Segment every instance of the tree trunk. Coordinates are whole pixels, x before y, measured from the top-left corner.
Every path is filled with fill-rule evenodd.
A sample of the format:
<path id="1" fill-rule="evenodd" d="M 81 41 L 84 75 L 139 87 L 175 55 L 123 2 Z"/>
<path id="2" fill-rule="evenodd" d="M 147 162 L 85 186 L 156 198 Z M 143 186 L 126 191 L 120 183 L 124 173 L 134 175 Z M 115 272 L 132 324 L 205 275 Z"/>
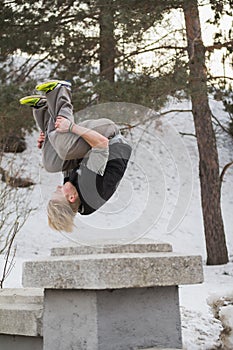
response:
<path id="1" fill-rule="evenodd" d="M 192 108 L 199 152 L 199 164 L 201 193 L 202 207 L 205 235 L 207 254 L 207 265 L 213 265 L 224 264 L 228 262 L 228 256 L 225 238 L 224 228 L 221 210 L 220 180 L 219 173 L 219 163 L 215 136 L 212 125 L 211 111 L 208 103 L 207 82 L 207 77 L 205 63 L 205 48 L 202 41 L 201 28 L 199 17 L 198 5 L 196 0 L 184 0 L 183 10 L 185 18 L 188 47 L 190 75 L 190 79 L 189 84 L 192 104 Z"/>
<path id="2" fill-rule="evenodd" d="M 112 0 L 108 0 L 101 4 L 100 5 L 99 25 L 100 31 L 100 48 L 99 53 L 100 71 L 100 75 L 102 80 L 107 80 L 111 83 L 115 82 L 114 81 L 114 77 L 115 49 L 114 26 L 114 12 L 112 6 Z"/>

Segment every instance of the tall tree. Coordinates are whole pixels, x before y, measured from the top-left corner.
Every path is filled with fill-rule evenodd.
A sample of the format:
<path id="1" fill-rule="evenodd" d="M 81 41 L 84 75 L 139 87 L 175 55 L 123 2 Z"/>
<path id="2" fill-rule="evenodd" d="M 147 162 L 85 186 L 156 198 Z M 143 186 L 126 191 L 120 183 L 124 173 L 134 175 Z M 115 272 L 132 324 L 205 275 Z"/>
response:
<path id="1" fill-rule="evenodd" d="M 202 41 L 201 28 L 197 0 L 189 0 L 184 2 L 183 9 L 185 18 L 188 47 L 190 78 L 189 83 L 193 114 L 199 153 L 199 165 L 203 216 L 207 251 L 207 264 L 212 265 L 228 263 L 228 254 L 226 245 L 224 228 L 221 210 L 219 166 L 218 155 L 215 137 L 212 125 L 212 116 L 208 101 L 207 84 L 207 76 L 205 62 L 205 48 Z"/>
<path id="2" fill-rule="evenodd" d="M 164 2 L 157 0 L 107 0 L 90 1 L 88 0 L 50 1 L 39 0 L 35 2 L 31 0 L 27 1 L 12 0 L 3 2 L 2 10 L 0 14 L 1 34 L 0 38 L 1 56 L 1 63 L 18 51 L 28 54 L 28 61 L 32 60 L 35 54 L 43 55 L 42 60 L 46 57 L 53 65 L 53 75 L 70 79 L 74 76 L 78 89 L 78 107 L 84 107 L 87 102 L 86 94 L 92 94 L 98 91 L 96 82 L 102 84 L 106 82 L 106 95 L 109 100 L 124 100 L 128 102 L 137 102 L 154 107 L 162 96 L 173 92 L 177 89 L 185 88 L 185 73 L 181 82 L 175 79 L 179 74 L 172 74 L 171 64 L 176 60 L 174 67 L 180 67 L 180 61 L 173 58 L 165 63 L 163 67 L 157 66 L 147 74 L 135 74 L 133 57 L 148 47 L 143 47 L 143 35 L 144 31 L 157 23 L 165 13 L 173 9 L 182 8 L 185 15 L 188 44 L 189 65 L 190 77 L 189 84 L 200 159 L 200 176 L 204 225 L 205 229 L 208 264 L 220 264 L 228 261 L 220 203 L 220 192 L 218 168 L 218 157 L 215 139 L 211 123 L 211 113 L 208 102 L 207 85 L 207 78 L 205 68 L 205 48 L 202 42 L 197 0 L 168 0 Z M 90 74 L 92 66 L 100 63 L 101 80 L 97 74 L 93 74 L 95 79 L 84 92 L 84 101 L 82 104 L 82 95 L 80 87 L 86 79 L 91 81 Z M 10 75 L 13 81 L 22 81 L 28 77 L 34 65 L 27 70 L 25 63 L 23 69 Z M 124 68 L 129 68 L 131 74 L 114 82 L 115 67 L 122 67 L 124 62 Z M 221 2 L 214 0 L 209 0 L 216 10 L 218 20 L 222 12 L 222 5 L 231 4 L 232 0 Z M 185 49 L 176 44 L 163 46 L 163 50 L 169 48 L 176 52 L 178 58 L 182 57 Z M 3 82 L 9 82 L 9 74 L 2 64 L 1 78 Z M 155 45 L 150 49 L 155 52 L 159 52 L 159 48 Z M 182 67 L 184 72 L 185 63 Z"/>
<path id="3" fill-rule="evenodd" d="M 107 80 L 111 83 L 114 83 L 115 69 L 115 63 L 116 47 L 114 21 L 114 10 L 112 6 L 113 2 L 112 0 L 109 0 L 99 5 L 100 10 L 99 13 L 99 26 L 100 30 L 99 45 L 100 45 L 99 52 L 100 76 L 102 80 Z"/>

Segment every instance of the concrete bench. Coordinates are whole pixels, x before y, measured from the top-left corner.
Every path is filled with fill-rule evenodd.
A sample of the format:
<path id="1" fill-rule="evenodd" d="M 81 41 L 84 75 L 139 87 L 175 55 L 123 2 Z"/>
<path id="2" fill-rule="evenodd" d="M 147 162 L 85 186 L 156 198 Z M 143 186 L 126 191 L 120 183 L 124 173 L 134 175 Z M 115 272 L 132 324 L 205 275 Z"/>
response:
<path id="1" fill-rule="evenodd" d="M 43 350 L 42 330 L 43 310 L 43 289 L 2 289 L 0 292 L 0 350 Z"/>
<path id="2" fill-rule="evenodd" d="M 24 263 L 23 280 L 24 287 L 44 288 L 43 350 L 61 350 L 68 349 L 91 350 L 127 350 L 169 348 L 182 349 L 178 286 L 185 284 L 194 284 L 203 282 L 202 260 L 200 256 L 188 256 L 172 252 L 171 245 L 144 241 L 125 245 L 109 245 L 90 247 L 70 247 L 53 249 L 50 257 Z"/>

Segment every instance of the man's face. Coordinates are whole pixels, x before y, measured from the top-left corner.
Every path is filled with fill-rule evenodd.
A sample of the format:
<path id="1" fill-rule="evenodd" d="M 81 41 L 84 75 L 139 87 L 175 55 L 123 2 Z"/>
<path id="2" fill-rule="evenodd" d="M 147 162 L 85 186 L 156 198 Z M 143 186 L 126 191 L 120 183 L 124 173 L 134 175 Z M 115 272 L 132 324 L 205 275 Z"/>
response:
<path id="1" fill-rule="evenodd" d="M 57 186 L 56 191 L 53 193 L 52 198 L 53 199 L 65 198 L 64 197 L 70 202 L 74 202 L 78 198 L 78 194 L 76 188 L 70 183 L 72 182 L 66 182 L 65 184 L 61 186 Z"/>

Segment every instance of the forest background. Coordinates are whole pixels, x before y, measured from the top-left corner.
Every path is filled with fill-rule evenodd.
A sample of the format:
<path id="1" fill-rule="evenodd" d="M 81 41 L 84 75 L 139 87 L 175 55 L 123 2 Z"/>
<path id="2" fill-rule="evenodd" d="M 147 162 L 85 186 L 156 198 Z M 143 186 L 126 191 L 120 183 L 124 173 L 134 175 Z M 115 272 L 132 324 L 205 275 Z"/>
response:
<path id="1" fill-rule="evenodd" d="M 229 117 L 227 127 L 223 127 L 225 132 L 232 133 L 233 127 L 232 86 L 232 54 L 233 50 L 232 19 L 232 1 L 206 1 L 188 0 L 162 1 L 150 0 L 140 1 L 136 0 L 56 1 L 15 1 L 7 0 L 2 2 L 2 10 L 0 16 L 0 134 L 1 152 L 19 152 L 25 149 L 24 137 L 26 133 L 34 130 L 35 126 L 30 110 L 20 109 L 18 101 L 22 96 L 31 94 L 37 82 L 51 78 L 56 78 L 70 80 L 73 85 L 73 103 L 76 111 L 105 102 L 126 102 L 138 104 L 152 109 L 159 113 L 171 96 L 179 100 L 189 98 L 192 103 L 192 110 L 199 155 L 199 166 L 203 221 L 206 241 L 207 265 L 226 264 L 229 259 L 225 236 L 221 207 L 221 184 L 225 173 L 233 163 L 228 163 L 220 173 L 214 126 L 221 124 L 211 110 L 208 97 L 211 95 L 218 100 L 222 100 Z M 9 186 L 14 189 L 21 185 L 9 175 L 9 170 L 1 167 L 2 179 L 6 184 L 5 191 L 1 191 L 1 253 L 8 249 L 19 227 L 18 222 L 21 215 L 19 211 L 13 223 L 6 222 L 9 215 L 8 199 Z M 130 130 L 136 121 L 128 118 L 124 126 Z M 209 32 L 208 40 L 203 41 L 202 32 Z M 136 122 L 143 123 L 146 121 L 141 118 Z M 24 219 L 30 214 L 26 209 Z M 18 212 L 13 208 L 10 212 Z"/>

